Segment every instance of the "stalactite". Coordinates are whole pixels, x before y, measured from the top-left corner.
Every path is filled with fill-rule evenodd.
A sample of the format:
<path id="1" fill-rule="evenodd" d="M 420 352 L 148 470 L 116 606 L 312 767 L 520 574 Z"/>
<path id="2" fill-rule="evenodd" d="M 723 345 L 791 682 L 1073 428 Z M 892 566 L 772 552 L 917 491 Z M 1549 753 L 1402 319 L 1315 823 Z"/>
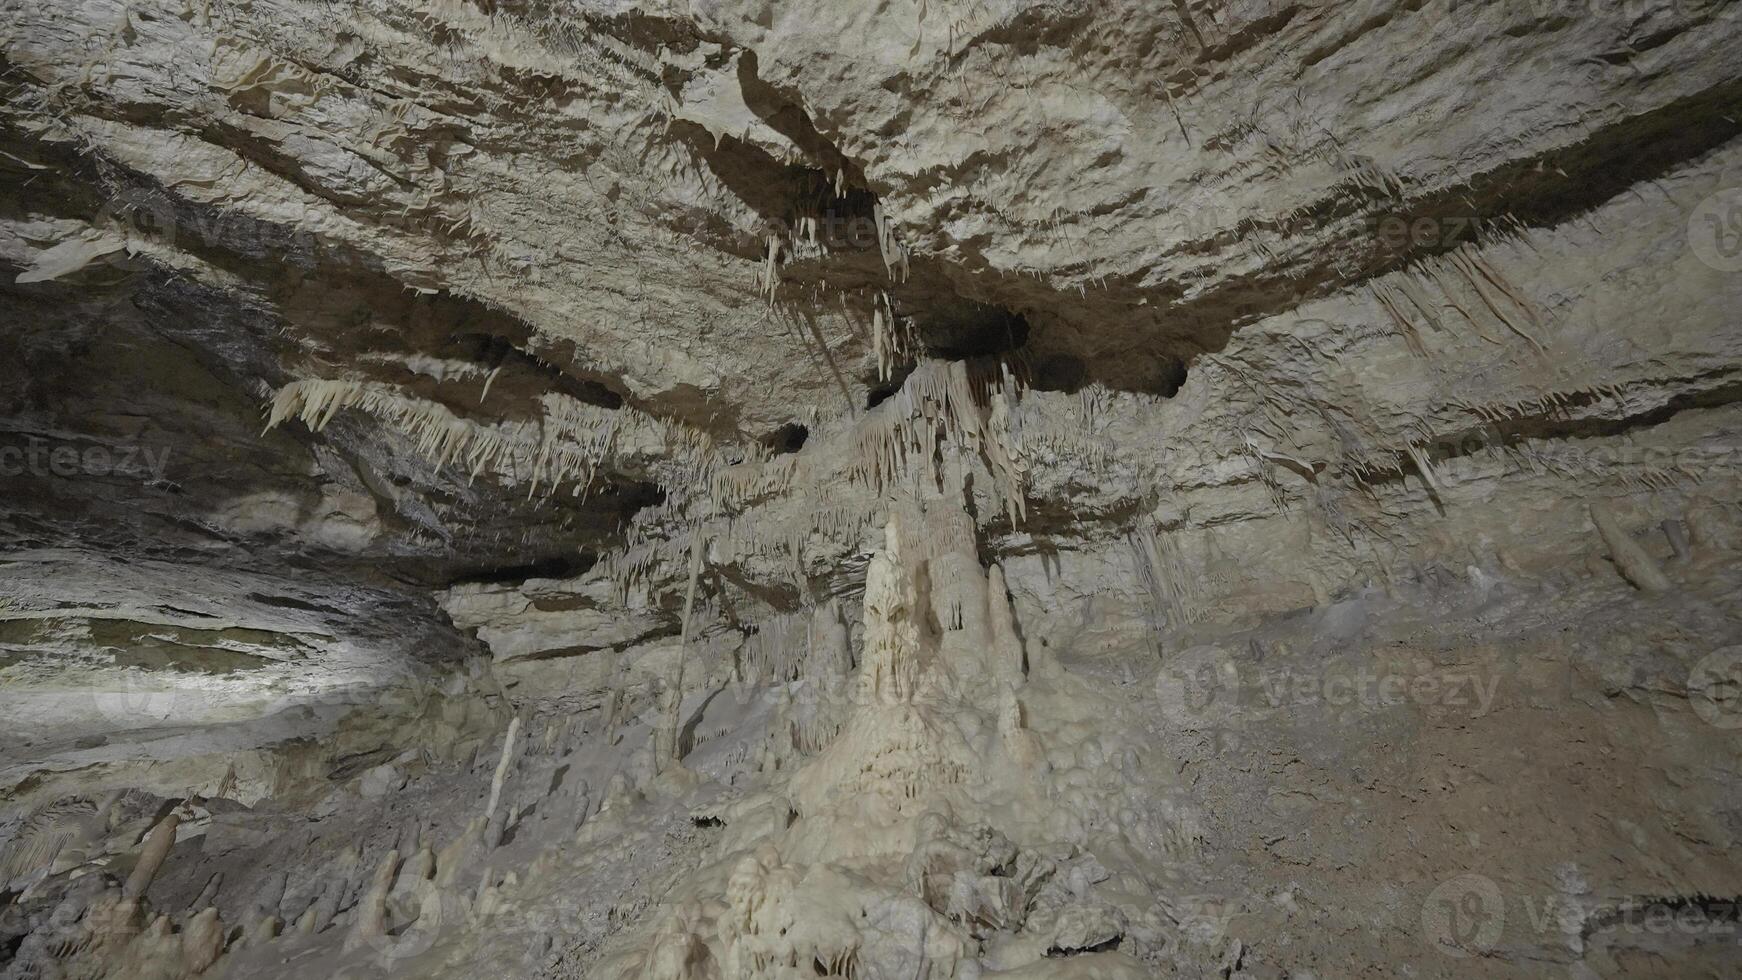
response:
<path id="1" fill-rule="evenodd" d="M 1166 618 L 1168 624 L 1176 627 L 1202 621 L 1203 612 L 1197 600 L 1203 592 L 1201 578 L 1188 573 L 1170 536 L 1157 530 L 1153 525 L 1144 524 L 1131 534 L 1128 541 L 1133 553 L 1139 578 L 1144 584 L 1152 603 L 1151 625 L 1159 632 L 1163 618 L 1159 613 L 1164 607 L 1169 614 Z"/>
<path id="2" fill-rule="evenodd" d="M 854 454 L 848 465 L 848 476 L 879 494 L 919 479 L 936 486 L 944 476 L 937 467 L 941 446 L 946 442 L 981 457 L 994 479 L 1008 516 L 1017 523 L 1026 516 L 1027 467 L 1025 457 L 1012 435 L 1012 404 L 1020 395 L 1019 382 L 1006 365 L 998 365 L 998 375 L 976 382 L 965 362 L 927 361 L 910 375 L 899 391 L 860 425 L 855 435 Z"/>
<path id="3" fill-rule="evenodd" d="M 766 237 L 766 248 L 765 257 L 758 275 L 758 291 L 771 304 L 775 301 L 780 283 L 779 270 L 780 243 L 777 237 L 771 234 Z"/>
<path id="4" fill-rule="evenodd" d="M 473 479 L 486 472 L 509 484 L 527 483 L 529 496 L 544 486 L 550 494 L 565 483 L 577 497 L 587 492 L 601 468 L 627 443 L 650 456 L 661 458 L 662 480 L 675 490 L 705 485 L 709 471 L 716 466 L 717 451 L 708 436 L 689 426 L 650 416 L 631 408 L 609 409 L 587 404 L 561 393 L 546 393 L 539 398 L 540 414 L 535 420 L 482 424 L 455 416 L 443 405 L 407 396 L 392 387 L 370 382 L 307 379 L 287 384 L 274 395 L 268 412 L 268 430 L 294 417 L 319 432 L 340 409 L 357 407 L 413 440 L 418 454 L 436 467 L 456 464 Z M 669 506 L 686 507 L 690 497 L 679 491 Z"/>
<path id="5" fill-rule="evenodd" d="M 1547 348 L 1535 335 L 1516 322 L 1488 292 L 1483 283 L 1487 283 L 1497 290 L 1535 325 L 1540 327 L 1540 320 L 1533 306 L 1477 252 L 1460 248 L 1449 253 L 1449 260 L 1464 276 L 1470 286 L 1503 324 L 1534 346 L 1539 353 L 1545 353 Z"/>
<path id="6" fill-rule="evenodd" d="M 907 281 L 910 273 L 908 255 L 882 208 L 881 203 L 873 207 L 873 217 L 878 239 L 879 249 L 887 274 L 891 280 L 898 283 Z"/>

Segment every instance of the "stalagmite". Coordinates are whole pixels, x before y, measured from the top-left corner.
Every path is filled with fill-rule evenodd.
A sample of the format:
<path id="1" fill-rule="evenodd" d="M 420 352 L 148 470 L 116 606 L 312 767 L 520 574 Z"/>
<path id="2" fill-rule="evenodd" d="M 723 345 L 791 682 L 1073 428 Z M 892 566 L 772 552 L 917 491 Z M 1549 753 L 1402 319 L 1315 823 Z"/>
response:
<path id="1" fill-rule="evenodd" d="M 346 907 L 359 898 L 367 882 L 361 847 L 358 843 L 352 842 L 340 853 L 327 880 L 332 887 L 330 897 L 334 915 L 341 909 Z M 329 914 L 328 921 L 333 917 Z"/>
<path id="2" fill-rule="evenodd" d="M 521 728 L 521 719 L 517 714 L 510 722 L 503 743 L 501 755 L 492 780 L 485 816 L 487 822 L 494 818 L 500 804 L 503 787 L 514 761 L 518 738 Z"/>
<path id="3" fill-rule="evenodd" d="M 655 753 L 656 769 L 663 770 L 668 765 L 679 762 L 683 754 L 681 726 L 683 720 L 681 714 L 685 668 L 690 642 L 690 633 L 696 592 L 706 546 L 702 535 L 699 530 L 692 532 L 688 578 L 680 624 L 680 638 L 673 678 L 666 693 L 666 703 Z"/>
<path id="4" fill-rule="evenodd" d="M 867 679 L 870 696 L 887 701 L 906 701 L 915 693 L 919 671 L 919 596 L 902 563 L 901 531 L 898 523 L 893 517 L 886 528 L 884 550 L 873 557 L 866 571 L 865 604 L 867 613 L 864 657 L 860 673 Z"/>
<path id="5" fill-rule="evenodd" d="M 423 836 L 423 820 L 419 818 L 414 818 L 401 825 L 393 847 L 403 855 L 413 855 L 420 848 Z"/>
<path id="6" fill-rule="evenodd" d="M 1642 591 L 1651 592 L 1664 592 L 1673 589 L 1673 584 L 1655 560 L 1632 539 L 1606 504 L 1593 501 L 1589 507 L 1590 515 L 1616 566 L 1626 579 Z"/>
<path id="7" fill-rule="evenodd" d="M 585 780 L 580 780 L 569 800 L 568 804 L 573 815 L 573 830 L 577 831 L 584 825 L 591 815 L 592 798 L 589 785 Z"/>
<path id="8" fill-rule="evenodd" d="M 513 807 L 501 807 L 491 814 L 485 827 L 483 834 L 484 847 L 488 850 L 493 850 L 502 845 L 511 821 Z"/>
<path id="9" fill-rule="evenodd" d="M 124 975 L 137 975 L 146 971 L 146 964 L 167 962 L 180 956 L 181 945 L 169 916 L 165 914 L 159 914 L 133 939 L 125 953 L 126 959 L 133 961 L 119 971 Z"/>
<path id="10" fill-rule="evenodd" d="M 368 890 L 359 901 L 355 914 L 356 918 L 344 944 L 345 949 L 350 950 L 385 936 L 387 931 L 387 901 L 400 864 L 400 854 L 396 849 L 387 853 L 376 870 Z"/>
<path id="11" fill-rule="evenodd" d="M 850 635 L 837 603 L 831 602 L 816 608 L 811 617 L 809 633 L 810 665 L 814 676 L 827 680 L 847 678 L 853 669 Z"/>
<path id="12" fill-rule="evenodd" d="M 1020 685 L 1029 668 L 1021 640 L 1017 633 L 1014 615 L 1002 568 L 994 563 L 988 571 L 988 618 L 995 674 L 1009 682 Z"/>
<path id="13" fill-rule="evenodd" d="M 280 871 L 268 877 L 253 899 L 243 923 L 245 945 L 253 946 L 267 942 L 276 937 L 282 925 L 279 914 L 287 886 L 288 876 L 286 872 Z"/>
<path id="14" fill-rule="evenodd" d="M 479 816 L 470 821 L 457 837 L 442 849 L 436 857 L 436 885 L 446 888 L 456 884 L 459 875 L 487 844 L 485 837 L 489 818 Z"/>
<path id="15" fill-rule="evenodd" d="M 1691 559 L 1692 553 L 1689 545 L 1686 527 L 1682 521 L 1671 519 L 1667 519 L 1660 523 L 1667 539 L 1670 543 L 1677 562 L 1685 563 Z"/>
<path id="16" fill-rule="evenodd" d="M 193 917 L 181 932 L 181 967 L 189 975 L 198 975 L 210 968 L 223 953 L 225 944 L 225 931 L 216 908 L 208 907 Z"/>
<path id="17" fill-rule="evenodd" d="M 138 899 L 147 891 L 175 842 L 178 828 L 182 819 L 179 813 L 171 813 L 158 823 L 148 836 L 135 866 L 124 885 L 123 896 L 128 899 Z"/>
<path id="18" fill-rule="evenodd" d="M 412 857 L 404 862 L 395 884 L 395 891 L 409 891 L 419 883 L 429 880 L 433 876 L 436 865 L 436 857 L 430 846 L 426 841 Z"/>
<path id="19" fill-rule="evenodd" d="M 321 890 L 292 925 L 293 932 L 300 935 L 314 935 L 328 923 L 321 918 L 323 901 L 333 887 L 329 884 L 323 886 Z M 327 921 L 331 921 L 329 915 Z"/>
<path id="20" fill-rule="evenodd" d="M 269 943 L 280 935 L 283 923 L 276 915 L 256 918 L 251 925 L 245 927 L 241 945 L 246 948 L 257 947 Z"/>
<path id="21" fill-rule="evenodd" d="M 625 774 L 619 772 L 614 774 L 608 779 L 600 809 L 600 813 L 619 812 L 633 805 L 639 795 Z"/>

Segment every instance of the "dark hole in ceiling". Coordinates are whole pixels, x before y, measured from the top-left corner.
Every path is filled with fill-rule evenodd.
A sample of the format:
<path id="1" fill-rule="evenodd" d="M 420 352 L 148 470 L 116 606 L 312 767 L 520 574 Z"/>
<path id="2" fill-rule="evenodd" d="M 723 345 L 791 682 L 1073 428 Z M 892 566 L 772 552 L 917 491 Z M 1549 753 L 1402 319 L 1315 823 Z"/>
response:
<path id="1" fill-rule="evenodd" d="M 931 305 L 915 320 L 920 338 L 930 356 L 953 360 L 1006 353 L 1021 348 L 1028 340 L 1030 328 L 1026 317 L 1007 309 L 966 300 Z"/>
<path id="2" fill-rule="evenodd" d="M 872 387 L 868 393 L 866 405 L 867 409 L 874 408 L 894 395 L 901 389 L 904 379 L 892 381 Z"/>
<path id="3" fill-rule="evenodd" d="M 1186 362 L 1181 358 L 1167 357 L 1160 360 L 1155 375 L 1155 385 L 1151 393 L 1170 398 L 1176 395 L 1187 379 L 1188 370 Z"/>
<path id="4" fill-rule="evenodd" d="M 804 425 L 794 422 L 782 426 L 762 439 L 762 444 L 775 454 L 786 454 L 799 451 L 805 444 L 809 436 L 809 429 Z"/>
<path id="5" fill-rule="evenodd" d="M 566 579 L 578 577 L 592 568 L 596 561 L 594 556 L 576 553 L 543 558 L 524 564 L 484 569 L 464 573 L 449 582 L 449 587 L 464 584 L 516 584 L 534 579 Z"/>
<path id="6" fill-rule="evenodd" d="M 1030 379 L 1031 386 L 1037 390 L 1075 393 L 1087 384 L 1089 379 L 1087 366 L 1080 358 L 1067 354 L 1054 354 L 1042 358 L 1033 367 Z"/>

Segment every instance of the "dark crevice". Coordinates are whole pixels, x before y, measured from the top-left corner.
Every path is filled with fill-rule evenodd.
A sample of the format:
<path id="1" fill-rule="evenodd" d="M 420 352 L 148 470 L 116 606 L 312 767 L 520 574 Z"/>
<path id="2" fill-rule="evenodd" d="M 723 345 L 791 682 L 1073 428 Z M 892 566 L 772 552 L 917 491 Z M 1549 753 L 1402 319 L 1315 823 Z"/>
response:
<path id="1" fill-rule="evenodd" d="M 1088 367 L 1082 359 L 1070 354 L 1059 353 L 1044 357 L 1033 366 L 1030 377 L 1030 386 L 1037 390 L 1071 393 L 1076 393 L 1089 383 Z"/>
<path id="2" fill-rule="evenodd" d="M 782 426 L 762 439 L 761 443 L 776 455 L 794 453 L 803 448 L 810 434 L 807 426 L 794 422 Z"/>
<path id="3" fill-rule="evenodd" d="M 866 401 L 866 408 L 871 409 L 876 407 L 900 391 L 905 381 L 905 377 L 878 384 L 869 390 Z"/>
<path id="4" fill-rule="evenodd" d="M 1174 397 L 1183 386 L 1188 376 L 1188 368 L 1185 360 L 1180 358 L 1166 358 L 1158 362 L 1154 386 L 1149 393 L 1168 398 Z"/>
<path id="5" fill-rule="evenodd" d="M 492 369 L 515 368 L 538 375 L 546 384 L 546 390 L 560 392 L 587 404 L 614 410 L 624 406 L 623 396 L 599 381 L 580 378 L 563 371 L 560 367 L 516 346 L 510 339 L 497 334 L 468 333 L 454 336 L 454 342 L 466 350 L 469 360 L 486 365 Z"/>
<path id="6" fill-rule="evenodd" d="M 674 625 L 657 627 L 646 632 L 615 643 L 595 645 L 579 645 L 548 649 L 522 655 L 515 658 L 519 662 L 536 662 L 566 659 L 585 656 L 601 652 L 620 652 L 638 646 L 680 636 L 680 629 Z"/>
<path id="7" fill-rule="evenodd" d="M 333 607 L 282 596 L 271 596 L 259 593 L 249 593 L 246 597 L 250 600 L 272 607 L 334 615 L 345 615 L 344 611 Z"/>
<path id="8" fill-rule="evenodd" d="M 1048 949 L 1045 955 L 1050 958 L 1056 958 L 1105 952 L 1109 952 L 1117 950 L 1123 938 L 1122 936 L 1116 936 L 1097 944 L 1081 947 L 1065 948 L 1053 946 Z"/>
<path id="9" fill-rule="evenodd" d="M 1026 317 L 1007 309 L 964 299 L 950 300 L 929 297 L 922 315 L 915 317 L 914 325 L 929 357 L 960 360 L 1006 353 L 1022 348 L 1028 342 L 1030 327 Z"/>
<path id="10" fill-rule="evenodd" d="M 173 615 L 185 616 L 198 619 L 214 619 L 219 618 L 212 614 L 166 605 L 158 605 L 158 611 Z"/>
<path id="11" fill-rule="evenodd" d="M 559 580 L 576 578 L 584 574 L 597 563 L 596 555 L 574 554 L 548 557 L 524 564 L 464 572 L 449 581 L 448 587 L 463 585 L 517 585 L 533 579 Z"/>

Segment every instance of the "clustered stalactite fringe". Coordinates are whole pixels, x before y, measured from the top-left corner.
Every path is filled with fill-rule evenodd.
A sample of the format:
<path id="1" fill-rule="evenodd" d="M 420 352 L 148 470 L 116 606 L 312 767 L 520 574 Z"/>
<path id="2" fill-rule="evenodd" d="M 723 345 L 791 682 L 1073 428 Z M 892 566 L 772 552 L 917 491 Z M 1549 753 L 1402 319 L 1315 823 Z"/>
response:
<path id="1" fill-rule="evenodd" d="M 1029 438 L 1056 455 L 1069 454 L 1088 460 L 1105 459 L 1107 451 L 1087 423 L 1070 425 L 1065 432 L 1040 414 L 1019 411 L 1026 388 L 1017 372 L 1004 362 L 923 361 L 893 396 L 858 420 L 846 436 L 852 449 L 844 464 L 809 452 L 774 454 L 758 444 L 739 451 L 742 458 L 727 462 L 717 448 L 696 453 L 684 481 L 671 486 L 666 501 L 639 514 L 626 531 L 624 546 L 603 556 L 599 571 L 622 597 L 679 578 L 687 553 L 686 537 L 664 535 L 660 529 L 674 525 L 704 525 L 718 562 L 729 565 L 754 555 L 788 567 L 793 585 L 803 590 L 813 570 L 806 563 L 813 537 L 831 544 L 819 554 L 833 554 L 859 546 L 887 517 L 887 500 L 906 495 L 919 485 L 943 486 L 960 480 L 963 459 L 978 459 L 992 477 L 992 489 L 1006 517 L 1019 524 L 1027 515 Z M 776 500 L 786 500 L 787 506 L 757 509 Z"/>
<path id="2" fill-rule="evenodd" d="M 916 478 L 941 487 L 945 478 L 940 469 L 943 445 L 947 442 L 966 456 L 978 455 L 991 474 L 1006 514 L 1014 524 L 1026 518 L 1027 461 L 1012 429 L 1013 408 L 1021 396 L 1022 386 L 1007 364 L 1000 362 L 986 369 L 960 361 L 924 361 L 907 379 L 901 388 L 858 428 L 848 477 L 880 494 L 910 487 Z"/>
<path id="3" fill-rule="evenodd" d="M 878 239 L 879 249 L 887 274 L 892 281 L 899 283 L 907 281 L 910 274 L 910 265 L 907 251 L 885 213 L 881 204 L 876 204 L 873 210 L 873 217 Z"/>
<path id="4" fill-rule="evenodd" d="M 1487 451 L 1542 470 L 1551 456 L 1579 456 L 1558 446 L 1536 447 L 1527 439 L 1514 442 L 1495 432 L 1471 434 L 1466 424 L 1445 425 L 1446 409 L 1478 416 L 1486 426 L 1542 414 L 1563 413 L 1576 404 L 1604 397 L 1621 399 L 1625 384 L 1605 383 L 1510 401 L 1476 403 L 1459 394 L 1443 395 L 1443 410 L 1420 406 L 1374 406 L 1367 403 L 1361 379 L 1351 376 L 1336 351 L 1321 351 L 1318 341 L 1287 334 L 1323 372 L 1320 377 L 1279 376 L 1270 366 L 1249 364 L 1250 351 L 1232 351 L 1200 356 L 1193 373 L 1214 388 L 1231 381 L 1250 393 L 1249 406 L 1228 420 L 1236 450 L 1247 457 L 1276 510 L 1287 513 L 1293 498 L 1303 493 L 1315 499 L 1318 510 L 1335 518 L 1339 509 L 1327 484 L 1346 479 L 1348 487 L 1376 498 L 1380 484 L 1413 470 L 1427 495 L 1446 507 L 1455 484 L 1444 463 L 1448 456 L 1468 456 L 1470 451 L 1447 453 L 1443 447 L 1454 443 L 1465 449 L 1478 437 Z M 1546 320 L 1539 306 L 1498 271 L 1477 243 L 1466 243 L 1443 254 L 1416 259 L 1409 267 L 1369 283 L 1369 290 L 1390 330 L 1378 335 L 1399 337 L 1412 355 L 1430 363 L 1430 383 L 1436 391 L 1443 384 L 1446 368 L 1435 360 L 1441 343 L 1430 343 L 1423 328 L 1456 339 L 1448 318 L 1460 316 L 1483 342 L 1508 348 L 1507 341 L 1491 329 L 1496 323 L 1526 343 L 1539 360 L 1549 349 L 1541 334 Z M 1661 488 L 1681 479 L 1666 467 L 1622 472 L 1623 480 Z M 1332 329 L 1332 346 L 1373 338 L 1372 331 Z M 1329 459 L 1314 432 L 1300 438 L 1310 419 L 1335 438 Z M 1317 393 L 1319 385 L 1353 391 L 1353 403 Z M 1283 467 L 1309 478 L 1305 490 L 1284 477 Z M 1339 534 L 1368 523 L 1337 519 Z"/>
<path id="5" fill-rule="evenodd" d="M 487 473 L 510 482 L 526 482 L 530 496 L 541 486 L 573 485 L 573 494 L 583 495 L 618 441 L 621 418 L 618 412 L 590 406 L 563 395 L 546 393 L 541 399 L 542 416 L 535 422 L 510 422 L 488 426 L 457 416 L 439 403 L 410 397 L 388 386 L 362 381 L 309 379 L 289 383 L 276 393 L 270 405 L 266 428 L 271 430 L 291 418 L 299 418 L 314 432 L 322 431 L 341 410 L 356 407 L 412 439 L 419 455 L 435 467 L 458 466 L 472 479 Z"/>
<path id="6" fill-rule="evenodd" d="M 1456 311 L 1482 340 L 1500 346 L 1505 342 L 1484 329 L 1490 318 L 1530 344 L 1538 354 L 1546 353 L 1548 347 L 1537 335 L 1544 323 L 1539 308 L 1488 261 L 1476 246 L 1465 244 L 1442 255 L 1425 257 L 1388 279 L 1374 281 L 1370 288 L 1381 309 L 1405 339 L 1412 353 L 1422 357 L 1430 356 L 1416 323 L 1418 315 L 1439 333 L 1450 330 L 1437 311 L 1443 307 L 1428 296 L 1429 285 L 1439 291 L 1446 305 Z M 1487 314 L 1485 318 L 1463 300 L 1473 293 Z"/>
<path id="7" fill-rule="evenodd" d="M 1198 601 L 1203 587 L 1201 577 L 1191 573 L 1181 558 L 1171 536 L 1149 524 L 1144 524 L 1132 532 L 1128 537 L 1139 579 L 1143 584 L 1151 602 L 1152 629 L 1158 636 L 1166 626 L 1175 628 L 1203 620 L 1204 612 Z"/>
<path id="8" fill-rule="evenodd" d="M 632 454 L 645 461 L 646 466 L 664 471 L 662 482 L 675 487 L 707 485 L 720 455 L 709 437 L 695 428 L 630 409 L 606 409 L 557 393 L 544 393 L 539 399 L 540 413 L 536 419 L 485 424 L 456 415 L 444 405 L 409 395 L 392 386 L 376 382 L 338 379 L 303 379 L 288 383 L 276 392 L 267 407 L 267 431 L 295 417 L 319 433 L 344 409 L 357 408 L 413 441 L 417 454 L 435 467 L 457 466 L 472 479 L 488 474 L 508 484 L 525 484 L 529 498 L 542 490 L 547 496 L 566 484 L 574 496 L 586 496 L 606 464 Z"/>
<path id="9" fill-rule="evenodd" d="M 896 315 L 889 292 L 880 290 L 873 295 L 873 351 L 877 366 L 879 380 L 887 382 L 892 379 L 897 366 L 909 362 L 917 352 L 919 345 L 910 321 Z"/>

